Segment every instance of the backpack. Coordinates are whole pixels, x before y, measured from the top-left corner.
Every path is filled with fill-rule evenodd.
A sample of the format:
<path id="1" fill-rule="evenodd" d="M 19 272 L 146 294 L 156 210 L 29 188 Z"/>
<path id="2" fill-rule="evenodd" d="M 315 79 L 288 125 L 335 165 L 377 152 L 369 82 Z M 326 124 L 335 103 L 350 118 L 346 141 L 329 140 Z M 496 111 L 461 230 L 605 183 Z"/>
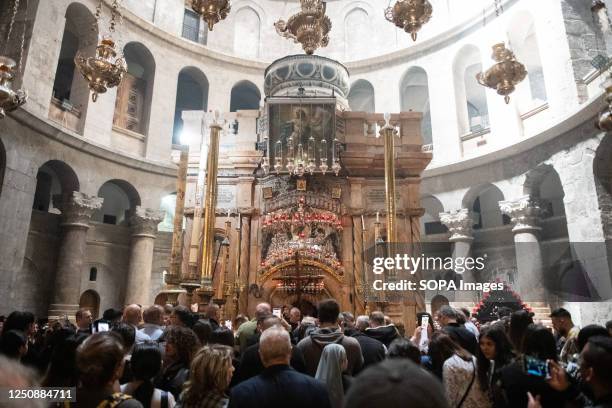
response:
<path id="1" fill-rule="evenodd" d="M 119 392 L 113 394 L 109 397 L 104 400 L 99 404 L 98 404 L 96 408 L 114 408 L 116 407 L 123 402 L 127 400 L 133 398 L 129 395 Z"/>

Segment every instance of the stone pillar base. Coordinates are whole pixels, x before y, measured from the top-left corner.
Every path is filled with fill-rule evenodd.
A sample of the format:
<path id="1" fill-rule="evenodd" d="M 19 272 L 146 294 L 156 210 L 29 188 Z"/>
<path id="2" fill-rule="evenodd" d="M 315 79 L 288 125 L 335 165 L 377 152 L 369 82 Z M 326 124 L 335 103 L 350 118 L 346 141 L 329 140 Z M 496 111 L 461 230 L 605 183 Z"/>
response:
<path id="1" fill-rule="evenodd" d="M 72 322 L 74 322 L 76 318 L 75 316 L 76 312 L 79 308 L 79 304 L 51 304 L 48 313 L 48 317 L 49 321 L 54 320 L 62 319 L 66 317 Z"/>

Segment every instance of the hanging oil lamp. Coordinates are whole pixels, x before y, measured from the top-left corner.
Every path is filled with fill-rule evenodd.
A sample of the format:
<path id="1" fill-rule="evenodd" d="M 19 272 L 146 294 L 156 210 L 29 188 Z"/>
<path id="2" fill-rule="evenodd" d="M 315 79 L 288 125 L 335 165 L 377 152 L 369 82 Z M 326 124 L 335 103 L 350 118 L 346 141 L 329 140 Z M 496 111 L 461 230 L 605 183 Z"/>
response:
<path id="1" fill-rule="evenodd" d="M 24 42 L 22 38 L 19 56 L 19 64 L 9 57 L 0 55 L 0 119 L 4 118 L 8 112 L 13 111 L 27 102 L 27 92 L 22 89 L 13 90 L 13 82 L 18 68 L 21 68 L 21 61 L 23 53 L 23 46 Z M 5 41 L 5 54 L 7 49 L 19 6 L 20 0 L 14 0 L 12 13 Z M 25 24 L 24 22 L 23 36 L 25 36 Z M 26 7 L 27 10 L 27 2 Z"/>
<path id="2" fill-rule="evenodd" d="M 204 19 L 207 23 L 209 30 L 213 31 L 214 25 L 220 21 L 225 19 L 231 10 L 231 5 L 229 0 L 193 0 L 192 5 L 192 9 Z"/>
<path id="3" fill-rule="evenodd" d="M 492 57 L 497 63 L 483 73 L 478 73 L 476 77 L 479 84 L 496 90 L 498 94 L 503 96 L 507 105 L 510 100 L 510 95 L 515 89 L 516 85 L 525 79 L 527 72 L 524 65 L 516 60 L 514 53 L 505 47 L 503 42 L 493 46 L 493 52 Z"/>
<path id="4" fill-rule="evenodd" d="M 277 21 L 274 25 L 278 34 L 285 38 L 293 39 L 295 43 L 300 43 L 307 55 L 311 55 L 317 49 L 328 45 L 329 39 L 328 35 L 332 26 L 330 19 L 325 15 L 326 9 L 326 2 L 319 0 L 300 0 L 301 6 L 301 10 L 289 18 L 287 22 L 283 20 Z"/>
<path id="5" fill-rule="evenodd" d="M 410 34 L 413 41 L 416 41 L 418 32 L 431 18 L 433 10 L 431 3 L 427 0 L 398 0 L 393 7 L 390 7 L 385 10 L 385 16 L 387 20 L 395 24 L 399 28 Z"/>

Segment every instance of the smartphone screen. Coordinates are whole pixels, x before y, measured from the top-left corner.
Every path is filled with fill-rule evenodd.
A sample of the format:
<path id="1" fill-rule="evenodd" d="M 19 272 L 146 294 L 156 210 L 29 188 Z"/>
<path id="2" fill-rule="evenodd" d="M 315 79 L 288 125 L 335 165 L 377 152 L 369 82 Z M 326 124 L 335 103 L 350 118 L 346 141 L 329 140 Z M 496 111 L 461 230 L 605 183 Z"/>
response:
<path id="1" fill-rule="evenodd" d="M 542 378 L 549 378 L 549 369 L 547 361 L 540 360 L 530 356 L 525 356 L 525 372 L 530 375 Z"/>
<path id="2" fill-rule="evenodd" d="M 98 322 L 97 329 L 98 332 L 104 332 L 109 331 L 109 324 L 106 322 Z"/>
<path id="3" fill-rule="evenodd" d="M 273 315 L 277 317 L 282 318 L 281 309 L 282 308 L 273 308 Z"/>

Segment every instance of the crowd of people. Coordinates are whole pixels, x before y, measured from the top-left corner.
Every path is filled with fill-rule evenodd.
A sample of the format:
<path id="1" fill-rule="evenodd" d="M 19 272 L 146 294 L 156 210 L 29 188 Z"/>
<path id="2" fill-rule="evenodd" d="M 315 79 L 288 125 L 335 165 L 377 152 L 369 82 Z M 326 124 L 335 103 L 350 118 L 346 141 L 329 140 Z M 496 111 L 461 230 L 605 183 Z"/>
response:
<path id="1" fill-rule="evenodd" d="M 302 316 L 298 308 L 289 308 L 280 316 L 274 315 L 268 303 L 258 303 L 253 317 L 238 316 L 229 327 L 219 321 L 219 307 L 211 303 L 202 314 L 193 313 L 186 307 L 129 305 L 122 310 L 107 309 L 101 318 L 94 321 L 90 311 L 83 309 L 76 312 L 74 324 L 67 318 L 50 322 L 36 319 L 31 313 L 16 311 L 0 321 L 0 388 L 71 387 L 76 388 L 76 401 L 50 403 L 40 400 L 17 401 L 19 407 L 56 407 L 183 408 L 266 407 L 313 408 L 411 407 L 422 408 L 494 408 L 583 407 L 612 408 L 612 324 L 577 327 L 568 311 L 561 308 L 551 312 L 552 328 L 534 324 L 532 314 L 524 310 L 502 313 L 498 320 L 481 324 L 471 317 L 468 310 L 442 306 L 434 318 L 426 313 L 419 313 L 416 331 L 409 337 L 379 310 L 356 318 L 351 312 L 342 312 L 334 299 L 320 301 L 315 316 Z"/>

